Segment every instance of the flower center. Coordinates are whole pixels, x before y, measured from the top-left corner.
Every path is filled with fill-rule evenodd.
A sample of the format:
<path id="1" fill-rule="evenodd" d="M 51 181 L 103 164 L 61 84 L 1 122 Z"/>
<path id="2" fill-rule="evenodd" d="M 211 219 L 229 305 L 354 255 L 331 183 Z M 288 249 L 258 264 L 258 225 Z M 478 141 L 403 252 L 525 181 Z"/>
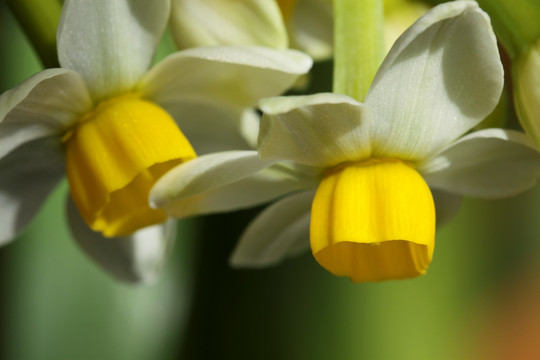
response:
<path id="1" fill-rule="evenodd" d="M 159 223 L 165 220 L 167 216 L 162 210 L 150 208 L 148 204 L 148 193 L 155 182 L 172 167 L 196 157 L 194 150 L 167 112 L 154 103 L 144 100 L 133 94 L 128 94 L 103 101 L 95 108 L 80 119 L 79 123 L 64 136 L 66 147 L 66 171 L 72 197 L 82 216 L 92 230 L 101 232 L 105 237 L 114 237 L 128 235 L 141 228 Z"/>
<path id="2" fill-rule="evenodd" d="M 366 161 L 342 164 L 328 171 L 318 187 L 312 206 L 310 236 L 312 251 L 317 261 L 325 268 L 336 275 L 347 276 L 356 282 L 404 278 L 412 277 L 424 274 L 432 258 L 435 229 L 435 211 L 431 192 L 422 177 L 407 163 L 394 159 L 371 159 Z"/>

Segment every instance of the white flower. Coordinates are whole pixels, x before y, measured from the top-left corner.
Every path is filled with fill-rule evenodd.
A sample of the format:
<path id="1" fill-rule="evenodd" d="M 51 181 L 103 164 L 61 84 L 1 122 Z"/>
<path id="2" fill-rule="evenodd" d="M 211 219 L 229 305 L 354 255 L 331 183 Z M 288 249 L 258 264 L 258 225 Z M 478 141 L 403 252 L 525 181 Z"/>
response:
<path id="1" fill-rule="evenodd" d="M 172 34 L 180 49 L 198 46 L 219 45 L 256 45 L 280 49 L 284 49 L 288 47 L 300 50 L 310 55 L 316 60 L 330 59 L 332 53 L 333 31 L 332 2 L 328 0 L 239 0 L 235 1 L 213 0 L 172 0 L 171 24 Z"/>
<path id="2" fill-rule="evenodd" d="M 434 243 L 435 221 L 434 203 L 428 185 L 437 197 L 453 203 L 461 196 L 497 197 L 513 195 L 534 186 L 540 171 L 540 156 L 522 133 L 499 129 L 491 129 L 465 134 L 491 112 L 497 103 L 503 86 L 503 72 L 494 35 L 487 16 L 474 2 L 458 1 L 437 6 L 421 18 L 400 37 L 383 62 L 363 103 L 342 95 L 334 94 L 272 98 L 261 101 L 262 119 L 257 151 L 225 152 L 204 156 L 174 169 L 157 182 L 150 194 L 151 201 L 173 216 L 180 216 L 236 209 L 279 198 L 252 222 L 242 237 L 231 259 L 233 265 L 254 267 L 271 265 L 308 247 L 310 237 L 312 251 L 318 262 L 336 275 L 346 275 L 356 282 L 410 277 L 423 274 L 431 261 Z"/>
<path id="3" fill-rule="evenodd" d="M 174 223 L 168 224 L 166 213 L 148 207 L 148 192 L 155 180 L 173 166 L 195 157 L 193 147 L 200 153 L 216 149 L 233 149 L 250 147 L 241 134 L 255 122 L 252 108 L 260 98 L 281 93 L 311 67 L 311 59 L 302 53 L 250 47 L 220 47 L 193 49 L 173 54 L 149 71 L 156 48 L 167 22 L 170 9 L 169 1 L 148 1 L 66 0 L 57 34 L 59 60 L 62 68 L 43 70 L 0 96 L 0 244 L 12 240 L 35 214 L 49 193 L 67 173 L 72 200 L 68 204 L 68 219 L 74 236 L 85 250 L 115 276 L 125 281 L 149 281 L 156 277 L 174 235 Z"/>

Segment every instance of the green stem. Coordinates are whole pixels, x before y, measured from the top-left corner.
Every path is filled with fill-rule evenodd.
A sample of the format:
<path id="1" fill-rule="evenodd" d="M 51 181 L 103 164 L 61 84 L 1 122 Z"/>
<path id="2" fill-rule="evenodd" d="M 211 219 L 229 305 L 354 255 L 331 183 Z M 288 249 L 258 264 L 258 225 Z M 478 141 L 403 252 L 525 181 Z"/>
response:
<path id="1" fill-rule="evenodd" d="M 335 25 L 334 32 L 335 45 L 334 56 L 334 80 L 333 87 L 334 92 L 350 96 L 360 101 L 364 99 L 375 74 L 384 56 L 383 29 L 383 0 L 334 0 L 334 13 Z"/>
<path id="2" fill-rule="evenodd" d="M 59 67 L 56 46 L 56 31 L 60 16 L 62 6 L 58 0 L 6 0 L 7 3 L 14 15 L 32 44 L 41 61 L 45 67 Z"/>

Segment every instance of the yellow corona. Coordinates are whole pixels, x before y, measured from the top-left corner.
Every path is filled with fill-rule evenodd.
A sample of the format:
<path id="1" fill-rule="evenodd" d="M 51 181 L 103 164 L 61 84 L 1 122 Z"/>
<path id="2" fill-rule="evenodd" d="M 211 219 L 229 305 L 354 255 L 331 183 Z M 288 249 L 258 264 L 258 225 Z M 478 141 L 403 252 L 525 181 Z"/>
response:
<path id="1" fill-rule="evenodd" d="M 371 159 L 366 161 L 342 164 L 327 171 L 318 188 L 312 205 L 310 235 L 312 252 L 319 263 L 333 274 L 349 276 L 355 282 L 414 277 L 425 273 L 433 254 L 435 231 L 435 211 L 431 192 L 423 179 L 409 163 L 393 159 Z"/>
<path id="2" fill-rule="evenodd" d="M 148 193 L 155 182 L 166 172 L 176 165 L 196 157 L 194 150 L 168 113 L 156 104 L 142 99 L 135 94 L 129 94 L 101 101 L 96 108 L 82 117 L 77 125 L 68 131 L 64 137 L 66 145 L 66 172 L 73 199 L 84 219 L 91 228 L 107 237 L 126 236 L 141 228 L 159 223 L 165 220 L 167 216 L 162 210 L 150 208 L 148 204 Z"/>

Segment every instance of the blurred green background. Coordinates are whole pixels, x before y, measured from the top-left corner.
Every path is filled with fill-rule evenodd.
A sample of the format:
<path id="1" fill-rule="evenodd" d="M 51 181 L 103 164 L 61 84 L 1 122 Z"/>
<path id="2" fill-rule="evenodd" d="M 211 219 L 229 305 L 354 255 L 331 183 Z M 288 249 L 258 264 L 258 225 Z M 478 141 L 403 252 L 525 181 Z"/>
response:
<path id="1" fill-rule="evenodd" d="M 1 327 L 0 358 L 12 360 L 100 360 L 223 359 L 342 359 L 398 360 L 451 359 L 540 359 L 540 226 L 537 219 L 540 206 L 540 189 L 536 188 L 513 199 L 494 201 L 465 199 L 456 218 L 438 231 L 434 260 L 426 276 L 411 280 L 359 285 L 331 275 L 318 266 L 309 254 L 287 261 L 278 267 L 262 270 L 232 270 L 227 265 L 227 258 L 244 226 L 260 209 L 179 222 L 179 236 L 165 274 L 158 284 L 147 287 L 134 287 L 114 282 L 87 258 L 70 238 L 64 218 L 66 187 L 64 183 L 51 196 L 36 218 L 15 242 L 0 249 L 0 320 Z M 0 1 L 0 92 L 9 89 L 41 69 L 41 65 L 4 3 Z M 331 64 L 320 64 L 315 69 L 313 91 L 328 89 Z M 167 39 L 163 45 L 166 50 L 170 43 Z"/>

